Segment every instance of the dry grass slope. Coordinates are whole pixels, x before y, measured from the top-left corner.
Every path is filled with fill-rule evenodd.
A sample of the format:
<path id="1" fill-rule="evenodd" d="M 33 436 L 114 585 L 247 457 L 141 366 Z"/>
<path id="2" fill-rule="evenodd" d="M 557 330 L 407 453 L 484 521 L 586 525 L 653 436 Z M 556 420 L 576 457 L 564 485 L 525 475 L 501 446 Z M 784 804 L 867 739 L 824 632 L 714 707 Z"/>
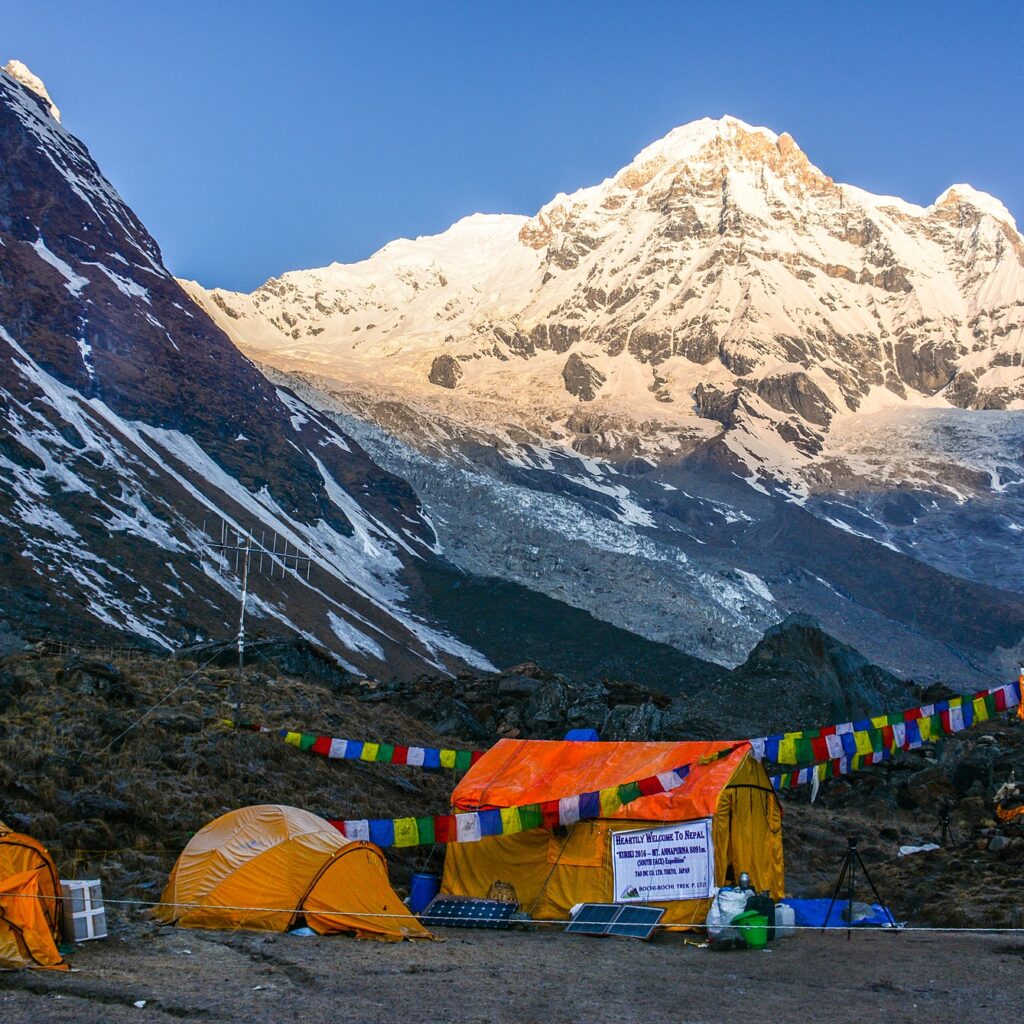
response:
<path id="1" fill-rule="evenodd" d="M 0 806 L 8 823 L 48 842 L 64 877 L 103 877 L 108 894 L 153 897 L 159 893 L 176 856 L 191 835 L 209 821 L 232 808 L 259 803 L 287 803 L 333 817 L 374 817 L 447 811 L 453 772 L 331 761 L 296 750 L 271 737 L 222 728 L 218 721 L 230 715 L 227 699 L 236 673 L 158 657 L 116 659 L 110 664 L 122 674 L 119 682 L 64 671 L 64 659 L 23 653 L 0 661 Z M 260 671 L 247 670 L 246 713 L 268 724 L 290 725 L 336 735 L 439 746 L 445 742 L 427 726 L 391 707 L 334 694 L 323 686 L 278 674 L 268 664 Z M 401 883 L 426 850 L 404 855 L 389 850 L 394 877 Z M 192 673 L 196 673 L 172 698 L 101 754 L 102 749 Z"/>

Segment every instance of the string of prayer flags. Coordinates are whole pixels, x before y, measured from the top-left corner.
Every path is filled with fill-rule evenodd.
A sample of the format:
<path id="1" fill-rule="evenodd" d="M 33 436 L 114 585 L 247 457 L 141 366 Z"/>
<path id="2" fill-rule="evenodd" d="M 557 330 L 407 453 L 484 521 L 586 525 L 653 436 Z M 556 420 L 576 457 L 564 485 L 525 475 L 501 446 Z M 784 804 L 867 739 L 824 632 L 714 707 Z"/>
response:
<path id="1" fill-rule="evenodd" d="M 957 733 L 1015 707 L 1021 708 L 1022 682 L 1013 683 L 980 691 L 972 695 L 937 702 L 886 715 L 814 729 L 776 734 L 750 740 L 756 759 L 780 765 L 805 765 L 912 749 Z"/>
<path id="2" fill-rule="evenodd" d="M 327 820 L 347 838 L 372 842 L 381 847 L 393 846 L 402 847 L 440 843 L 473 842 L 490 836 L 507 835 L 542 827 L 550 829 L 560 826 L 570 826 L 581 820 L 608 817 L 636 799 L 667 792 L 681 786 L 690 774 L 692 764 L 687 764 L 670 771 L 599 790 L 528 805 L 480 810 L 445 815 L 391 819 Z M 741 743 L 698 760 L 697 764 L 707 764 L 733 753 Z"/>
<path id="3" fill-rule="evenodd" d="M 806 754 L 808 741 L 814 763 L 769 777 L 777 791 L 810 783 L 816 787 L 821 781 L 853 772 L 865 765 L 880 763 L 891 758 L 895 752 L 914 749 L 957 733 L 1015 707 L 1019 716 L 1024 708 L 1022 678 L 1015 683 L 978 692 L 972 695 L 911 709 L 894 715 L 873 717 L 869 723 L 847 723 L 819 730 L 785 734 L 751 740 L 757 758 L 772 761 L 771 754 L 777 750 L 785 758 L 791 751 L 798 757 Z M 823 749 L 832 757 L 819 757 Z M 793 763 L 775 759 L 777 764 Z"/>
<path id="4" fill-rule="evenodd" d="M 797 770 L 770 776 L 770 780 L 777 791 L 795 788 L 802 785 L 818 783 L 856 771 L 865 765 L 880 763 L 891 758 L 892 752 L 885 750 L 880 752 L 839 758 L 804 767 Z"/>
<path id="5" fill-rule="evenodd" d="M 387 763 L 434 769 L 468 770 L 483 755 L 483 751 L 423 747 L 337 738 L 313 733 L 273 728 L 256 724 L 241 724 L 238 728 L 259 733 L 276 735 L 289 745 L 332 759 L 355 760 L 366 762 Z"/>

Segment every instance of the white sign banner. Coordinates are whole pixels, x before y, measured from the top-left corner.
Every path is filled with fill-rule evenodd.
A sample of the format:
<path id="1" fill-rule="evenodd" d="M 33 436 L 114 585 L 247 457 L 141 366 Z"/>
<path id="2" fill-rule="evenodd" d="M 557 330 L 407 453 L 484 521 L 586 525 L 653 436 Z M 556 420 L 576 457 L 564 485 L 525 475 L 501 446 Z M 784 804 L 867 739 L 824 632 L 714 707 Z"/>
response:
<path id="1" fill-rule="evenodd" d="M 662 902 L 710 897 L 714 884 L 714 858 L 710 818 L 645 830 L 613 832 L 611 837 L 614 885 L 613 901 L 622 903 L 639 902 Z"/>

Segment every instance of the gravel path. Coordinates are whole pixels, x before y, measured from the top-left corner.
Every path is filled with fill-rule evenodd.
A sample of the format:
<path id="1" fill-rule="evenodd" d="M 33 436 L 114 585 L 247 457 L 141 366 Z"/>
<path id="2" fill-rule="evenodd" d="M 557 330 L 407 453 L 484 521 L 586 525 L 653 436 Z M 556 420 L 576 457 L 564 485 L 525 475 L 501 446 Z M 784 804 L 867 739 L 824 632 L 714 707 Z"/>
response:
<path id="1" fill-rule="evenodd" d="M 804 932 L 763 952 L 714 953 L 667 934 L 650 943 L 568 936 L 549 930 L 530 933 L 446 929 L 440 942 L 385 944 L 340 938 L 305 938 L 257 933 L 199 932 L 145 924 L 126 925 L 111 939 L 81 946 L 71 958 L 76 973 L 36 972 L 0 973 L 0 1020 L 7 1022 L 107 1022 L 188 1019 L 216 1022 L 357 1021 L 366 1024 L 404 1020 L 456 1022 L 618 1022 L 640 1020 L 687 1022 L 777 1021 L 793 1024 L 823 1021 L 954 1022 L 1018 1020 L 1024 1011 L 1024 936 L 859 932 L 848 943 L 844 933 Z"/>

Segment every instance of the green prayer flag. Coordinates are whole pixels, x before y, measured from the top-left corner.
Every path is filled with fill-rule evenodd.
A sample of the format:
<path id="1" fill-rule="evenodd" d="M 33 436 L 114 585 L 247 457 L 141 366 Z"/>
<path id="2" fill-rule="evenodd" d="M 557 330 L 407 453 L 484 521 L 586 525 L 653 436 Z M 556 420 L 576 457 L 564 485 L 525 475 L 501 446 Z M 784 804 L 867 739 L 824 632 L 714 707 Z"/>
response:
<path id="1" fill-rule="evenodd" d="M 416 822 L 419 840 L 419 844 L 433 844 L 435 841 L 435 832 L 434 819 L 431 815 L 427 817 L 416 817 Z"/>
<path id="2" fill-rule="evenodd" d="M 620 800 L 624 805 L 640 797 L 641 793 L 638 782 L 630 782 L 632 783 L 623 784 L 618 787 L 618 794 Z"/>
<path id="3" fill-rule="evenodd" d="M 467 750 L 460 750 L 456 752 L 455 769 L 463 771 L 470 769 L 472 762 L 472 752 Z"/>
<path id="4" fill-rule="evenodd" d="M 522 825 L 524 831 L 530 829 L 541 827 L 543 824 L 543 816 L 539 804 L 531 804 L 519 807 L 520 818 Z"/>

